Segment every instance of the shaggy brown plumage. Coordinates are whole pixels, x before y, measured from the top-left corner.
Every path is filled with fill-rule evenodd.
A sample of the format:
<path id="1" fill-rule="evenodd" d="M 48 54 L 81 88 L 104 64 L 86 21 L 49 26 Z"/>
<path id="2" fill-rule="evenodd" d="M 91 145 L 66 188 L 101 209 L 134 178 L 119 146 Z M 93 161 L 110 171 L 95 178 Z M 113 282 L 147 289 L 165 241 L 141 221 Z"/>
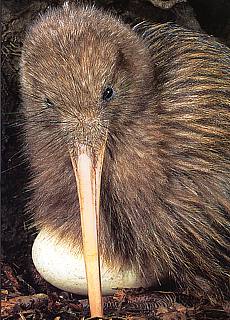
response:
<path id="1" fill-rule="evenodd" d="M 102 175 L 101 204 L 101 227 L 100 242 L 102 255 L 108 263 L 133 266 L 155 285 L 165 279 L 173 279 L 181 286 L 191 288 L 198 287 L 197 277 L 203 277 L 209 284 L 215 296 L 229 291 L 229 256 L 230 168 L 229 124 L 230 112 L 230 50 L 210 37 L 187 30 L 170 23 L 150 26 L 144 25 L 132 30 L 117 19 L 94 8 L 70 7 L 65 4 L 64 8 L 51 10 L 37 20 L 29 30 L 24 43 L 21 66 L 21 81 L 24 104 L 26 148 L 31 164 L 32 174 L 30 188 L 34 191 L 29 206 L 38 228 L 46 228 L 75 245 L 82 246 L 79 209 L 75 180 L 67 146 L 84 143 L 97 149 L 109 130 Z M 108 86 L 112 87 L 116 95 L 108 102 L 102 101 L 103 90 Z"/>

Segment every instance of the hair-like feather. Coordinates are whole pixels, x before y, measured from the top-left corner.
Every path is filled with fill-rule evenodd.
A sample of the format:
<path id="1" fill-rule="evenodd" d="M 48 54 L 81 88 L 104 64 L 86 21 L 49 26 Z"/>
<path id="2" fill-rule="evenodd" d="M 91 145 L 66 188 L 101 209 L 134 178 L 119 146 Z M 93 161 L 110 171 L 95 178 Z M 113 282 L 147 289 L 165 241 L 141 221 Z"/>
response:
<path id="1" fill-rule="evenodd" d="M 29 30 L 24 44 L 21 66 L 21 79 L 26 121 L 25 135 L 32 172 L 30 187 L 34 192 L 28 206 L 38 228 L 46 228 L 76 246 L 82 246 L 78 198 L 76 194 L 76 183 L 68 152 L 68 144 L 77 141 L 96 147 L 105 134 L 105 127 L 109 130 L 102 175 L 101 198 L 101 227 L 100 244 L 103 257 L 110 264 L 131 265 L 148 279 L 152 277 L 154 283 L 169 278 L 174 279 L 180 286 L 198 289 L 197 277 L 203 277 L 217 296 L 229 291 L 230 146 L 229 142 L 230 124 L 230 50 L 209 36 L 187 30 L 171 23 L 140 27 L 133 30 L 111 15 L 92 8 L 73 7 L 65 5 L 62 9 L 51 10 L 39 18 Z M 105 106 L 101 100 L 101 92 L 106 85 L 112 85 L 115 91 L 115 98 Z M 45 104 L 45 99 L 52 101 L 53 106 L 48 108 Z"/>

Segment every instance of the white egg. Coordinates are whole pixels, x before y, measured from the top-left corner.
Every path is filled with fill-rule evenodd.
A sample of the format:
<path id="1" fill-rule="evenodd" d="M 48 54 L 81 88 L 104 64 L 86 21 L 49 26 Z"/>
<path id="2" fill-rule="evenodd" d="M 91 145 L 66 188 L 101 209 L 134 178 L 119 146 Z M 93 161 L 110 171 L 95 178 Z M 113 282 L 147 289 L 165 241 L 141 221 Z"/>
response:
<path id="1" fill-rule="evenodd" d="M 78 252 L 77 248 L 72 248 L 68 246 L 68 244 L 61 242 L 54 236 L 49 234 L 46 230 L 41 230 L 34 242 L 32 250 L 32 257 L 35 267 L 43 278 L 50 283 L 60 289 L 81 295 L 87 295 L 87 285 L 84 261 L 83 256 Z M 115 289 L 120 288 L 131 288 L 146 287 L 147 285 L 143 278 L 132 270 L 125 270 L 120 267 L 113 268 L 106 266 L 106 264 L 101 261 L 101 273 L 102 289 L 103 295 L 113 294 Z"/>

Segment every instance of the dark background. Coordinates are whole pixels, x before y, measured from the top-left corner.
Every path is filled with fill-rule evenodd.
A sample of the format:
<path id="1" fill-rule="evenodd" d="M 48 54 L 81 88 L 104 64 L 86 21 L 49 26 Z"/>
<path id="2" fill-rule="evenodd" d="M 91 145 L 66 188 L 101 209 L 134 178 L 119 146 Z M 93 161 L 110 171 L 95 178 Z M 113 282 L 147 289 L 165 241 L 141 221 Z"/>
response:
<path id="1" fill-rule="evenodd" d="M 25 207 L 27 199 L 30 195 L 26 188 L 26 182 L 29 178 L 28 165 L 23 155 L 22 147 L 23 139 L 20 123 L 21 119 L 20 112 L 19 79 L 18 73 L 19 67 L 20 53 L 26 28 L 39 12 L 44 12 L 48 6 L 56 6 L 62 4 L 63 0 L 43 1 L 11 0 L 2 2 L 2 114 L 2 199 L 2 260 L 14 269 L 22 277 L 32 283 L 30 250 L 36 231 L 30 227 L 30 219 L 25 213 Z M 138 0 L 127 1 L 123 0 L 99 0 L 95 1 L 96 5 L 112 11 L 120 15 L 125 22 L 133 24 L 143 20 L 148 20 L 154 22 L 159 22 L 174 21 L 184 26 L 198 31 L 202 30 L 215 37 L 230 47 L 230 0 L 189 0 L 187 4 L 178 4 L 169 10 L 165 10 L 155 7 L 150 1 Z M 88 1 L 81 1 L 85 3 Z"/>

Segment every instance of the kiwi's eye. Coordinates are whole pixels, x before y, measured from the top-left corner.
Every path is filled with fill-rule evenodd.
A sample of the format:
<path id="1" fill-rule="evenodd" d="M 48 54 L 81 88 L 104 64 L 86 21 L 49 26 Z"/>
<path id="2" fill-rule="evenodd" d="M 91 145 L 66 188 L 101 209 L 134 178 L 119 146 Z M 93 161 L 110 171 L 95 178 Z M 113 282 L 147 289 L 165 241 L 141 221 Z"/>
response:
<path id="1" fill-rule="evenodd" d="M 102 97 L 103 101 L 109 102 L 107 101 L 109 101 L 114 97 L 115 93 L 112 87 L 108 86 L 109 87 L 106 87 L 102 95 Z"/>
<path id="2" fill-rule="evenodd" d="M 53 108 L 54 107 L 54 103 L 52 101 L 47 98 L 45 98 L 44 102 L 46 107 L 51 108 Z"/>

